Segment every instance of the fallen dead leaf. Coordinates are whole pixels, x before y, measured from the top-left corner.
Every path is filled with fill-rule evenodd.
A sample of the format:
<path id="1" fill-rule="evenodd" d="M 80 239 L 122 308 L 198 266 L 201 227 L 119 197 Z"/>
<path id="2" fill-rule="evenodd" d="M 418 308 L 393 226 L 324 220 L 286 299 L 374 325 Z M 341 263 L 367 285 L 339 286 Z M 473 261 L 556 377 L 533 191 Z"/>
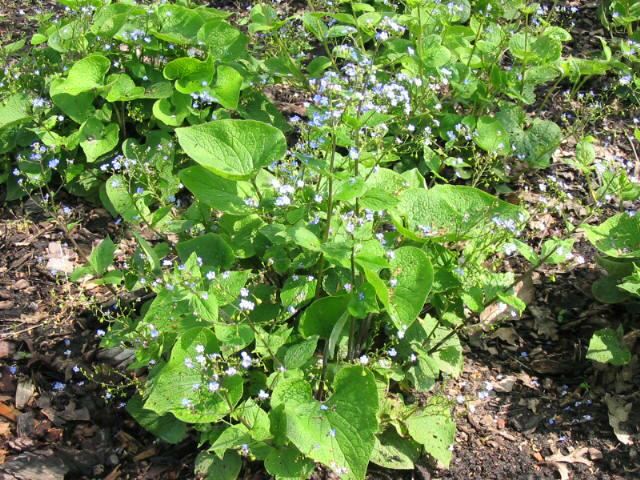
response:
<path id="1" fill-rule="evenodd" d="M 59 457 L 51 450 L 41 450 L 43 451 L 27 452 L 13 458 L 0 468 L 0 478 L 7 480 L 31 480 L 37 478 L 40 480 L 63 480 L 69 469 Z"/>
<path id="2" fill-rule="evenodd" d="M 120 477 L 120 465 L 119 465 L 115 467 L 115 469 L 110 472 L 104 479 L 105 480 L 118 480 Z"/>
<path id="3" fill-rule="evenodd" d="M 515 346 L 519 344 L 520 337 L 516 331 L 513 327 L 503 327 L 496 330 L 491 336 L 493 338 L 498 338 L 510 345 Z"/>
<path id="4" fill-rule="evenodd" d="M 17 409 L 21 409 L 26 406 L 33 396 L 35 392 L 35 386 L 32 381 L 28 379 L 24 379 L 19 382 L 16 390 L 15 399 L 15 404 Z"/>
<path id="5" fill-rule="evenodd" d="M 27 288 L 31 285 L 30 284 L 27 279 L 20 279 L 13 284 L 13 288 L 16 290 L 22 290 Z"/>
<path id="6" fill-rule="evenodd" d="M 15 422 L 17 417 L 20 413 L 19 411 L 14 408 L 3 403 L 0 403 L 0 415 L 4 417 L 13 422 Z"/>
<path id="7" fill-rule="evenodd" d="M 620 442 L 626 445 L 631 445 L 634 443 L 631 435 L 623 425 L 628 419 L 632 406 L 631 402 L 626 403 L 622 398 L 613 396 L 608 393 L 605 396 L 605 401 L 608 408 L 608 413 L 609 423 L 613 429 L 616 437 Z"/>
<path id="8" fill-rule="evenodd" d="M 536 398 L 526 399 L 527 404 L 527 408 L 535 414 L 537 414 L 538 407 L 540 403 L 540 399 Z"/>
<path id="9" fill-rule="evenodd" d="M 494 387 L 495 391 L 504 393 L 508 393 L 512 391 L 517 379 L 513 376 L 510 375 L 505 377 L 498 382 L 494 383 Z"/>
<path id="10" fill-rule="evenodd" d="M 59 242 L 50 242 L 47 251 L 47 257 L 48 259 L 46 267 L 49 271 L 62 272 L 70 274 L 75 268 L 74 260 L 76 256 L 70 249 L 64 246 Z"/>
<path id="11" fill-rule="evenodd" d="M 6 341 L 2 340 L 4 341 L 0 341 L 0 359 L 2 359 L 10 357 L 15 353 L 15 345 L 11 342 Z"/>
<path id="12" fill-rule="evenodd" d="M 147 459 L 152 457 L 158 453 L 156 448 L 155 447 L 151 447 L 135 456 L 134 459 L 137 462 Z"/>
<path id="13" fill-rule="evenodd" d="M 14 302 L 10 300 L 1 300 L 0 303 L 0 310 L 8 310 L 14 307 Z"/>
<path id="14" fill-rule="evenodd" d="M 562 480 L 569 480 L 569 470 L 567 466 L 569 464 L 574 464 L 579 463 L 588 466 L 592 466 L 593 464 L 592 459 L 596 460 L 602 458 L 602 454 L 598 449 L 587 447 L 584 447 L 574 450 L 567 455 L 563 455 L 562 453 L 557 453 L 546 458 L 545 462 L 555 466 L 559 472 Z"/>
<path id="15" fill-rule="evenodd" d="M 12 434 L 11 429 L 11 425 L 7 422 L 3 421 L 1 422 L 0 423 L 0 437 L 7 437 L 11 435 Z"/>

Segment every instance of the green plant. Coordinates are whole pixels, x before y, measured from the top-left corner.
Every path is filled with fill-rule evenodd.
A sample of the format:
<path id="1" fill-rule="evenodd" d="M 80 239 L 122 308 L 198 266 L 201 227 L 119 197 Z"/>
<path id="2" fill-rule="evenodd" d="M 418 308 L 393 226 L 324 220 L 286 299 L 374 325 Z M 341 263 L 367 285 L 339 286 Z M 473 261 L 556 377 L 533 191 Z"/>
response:
<path id="1" fill-rule="evenodd" d="M 71 10 L 59 19 L 44 18 L 28 49 L 22 41 L 2 48 L 8 67 L 1 73 L 0 148 L 9 200 L 28 196 L 63 218 L 54 199 L 61 190 L 103 204 L 135 236 L 137 248 L 127 261 L 112 265 L 117 245 L 107 237 L 72 276 L 76 282 L 88 277 L 119 292 L 153 296 L 139 309 L 106 318 L 109 332 L 100 331 L 103 347 L 128 346 L 136 352 L 130 369 L 141 369 L 126 408 L 141 425 L 167 442 L 176 443 L 195 430 L 202 449 L 195 468 L 211 478 L 236 478 L 245 457 L 260 460 L 275 478 L 309 478 L 316 461 L 345 478 L 363 479 L 369 462 L 389 468 L 410 469 L 423 452 L 447 466 L 456 432 L 449 401 L 440 391 L 440 381 L 461 374 L 463 359 L 459 334 L 473 316 L 498 301 L 515 316 L 527 307 L 513 289 L 518 280 L 502 263 L 517 250 L 537 268 L 542 262 L 563 263 L 570 258 L 573 240 L 558 238 L 545 241 L 539 254 L 517 238 L 529 219 L 527 211 L 475 187 L 506 189 L 511 167 L 545 168 L 564 136 L 558 124 L 526 113 L 540 86 L 584 75 L 568 69 L 561 48 L 571 34 L 547 22 L 536 5 L 523 2 L 410 1 L 394 6 L 381 2 L 339 2 L 284 20 L 271 5 L 255 4 L 245 22 L 249 35 L 230 24 L 227 12 L 183 2 L 142 6 L 127 2 L 64 0 Z M 307 119 L 284 117 L 261 89 L 279 81 L 299 89 L 308 97 Z M 587 173 L 596 171 L 589 138 L 583 139 L 576 165 Z M 625 191 L 621 173 L 599 184 Z M 284 43 L 282 34 L 299 30 L 309 33 Z"/>

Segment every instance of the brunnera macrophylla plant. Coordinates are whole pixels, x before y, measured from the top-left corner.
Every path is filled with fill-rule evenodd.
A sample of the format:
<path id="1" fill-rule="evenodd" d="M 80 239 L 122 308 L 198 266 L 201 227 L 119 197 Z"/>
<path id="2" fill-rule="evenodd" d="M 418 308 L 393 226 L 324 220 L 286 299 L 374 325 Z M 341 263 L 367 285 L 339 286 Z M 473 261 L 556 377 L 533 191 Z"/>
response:
<path id="1" fill-rule="evenodd" d="M 636 308 L 640 297 L 640 219 L 636 210 L 630 209 L 615 215 L 598 225 L 582 225 L 587 239 L 598 251 L 596 262 L 606 271 L 606 275 L 596 281 L 592 286 L 592 292 L 595 298 L 604 303 L 626 303 L 631 309 Z M 624 341 L 624 326 L 620 324 L 598 330 L 592 335 L 586 358 L 602 363 L 607 363 L 617 366 L 628 364 L 632 357 L 631 351 Z"/>
<path id="2" fill-rule="evenodd" d="M 128 367 L 144 372 L 127 407 L 131 415 L 160 438 L 174 444 L 195 433 L 202 449 L 195 469 L 213 478 L 236 478 L 245 460 L 260 460 L 274 478 L 308 478 L 318 462 L 345 479 L 363 479 L 369 464 L 409 470 L 424 453 L 447 466 L 456 432 L 448 398 L 439 393 L 441 381 L 461 373 L 463 358 L 458 333 L 470 316 L 499 301 L 516 315 L 526 307 L 513 290 L 515 276 L 502 267 L 506 257 L 518 251 L 535 264 L 557 252 L 553 246 L 539 256 L 517 238 L 529 217 L 525 210 L 472 186 L 448 183 L 457 177 L 479 186 L 487 171 L 502 172 L 513 162 L 545 166 L 563 136 L 555 123 L 526 116 L 523 106 L 535 102 L 535 87 L 567 76 L 561 48 L 569 33 L 546 23 L 535 6 L 519 2 L 381 2 L 340 2 L 294 18 L 281 19 L 270 5 L 255 5 L 245 22 L 248 34 L 231 24 L 227 12 L 185 3 L 144 5 L 126 2 L 64 0 L 70 11 L 59 17 L 45 17 L 28 50 L 21 42 L 2 48 L 8 61 L 1 77 L 0 148 L 10 198 L 50 199 L 56 188 L 100 202 L 136 237 L 137 250 L 127 262 L 112 266 L 117 244 L 106 238 L 71 278 L 90 277 L 117 290 L 154 295 L 141 309 L 113 319 L 101 345 L 133 347 L 136 360 Z M 308 93 L 306 117 L 284 118 L 261 90 L 278 79 Z M 311 37 L 283 43 L 282 31 L 307 31 Z M 324 55 L 309 56 L 309 45 L 323 48 Z"/>

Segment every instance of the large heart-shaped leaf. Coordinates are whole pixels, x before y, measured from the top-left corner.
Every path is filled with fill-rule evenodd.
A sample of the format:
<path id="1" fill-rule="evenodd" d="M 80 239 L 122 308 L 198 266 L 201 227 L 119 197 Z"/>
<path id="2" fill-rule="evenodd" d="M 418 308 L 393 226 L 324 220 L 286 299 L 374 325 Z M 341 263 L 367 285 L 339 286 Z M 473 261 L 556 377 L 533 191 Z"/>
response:
<path id="1" fill-rule="evenodd" d="M 189 94 L 200 91 L 207 87 L 211 83 L 214 73 L 214 68 L 213 59 L 210 57 L 205 60 L 200 60 L 190 57 L 180 57 L 170 62 L 164 67 L 163 72 L 164 77 L 169 80 L 176 80 L 176 89 L 183 94 Z"/>
<path id="2" fill-rule="evenodd" d="M 209 328 L 196 327 L 186 332 L 178 338 L 172 350 L 170 360 L 151 379 L 150 393 L 144 405 L 145 409 L 153 411 L 160 415 L 171 413 L 180 420 L 191 423 L 207 423 L 216 422 L 229 413 L 242 396 L 243 382 L 239 375 L 225 377 L 220 383 L 220 389 L 214 393 L 207 389 L 207 384 L 210 380 L 211 374 L 207 374 L 206 369 L 200 367 L 198 357 L 218 352 L 218 342 Z"/>
<path id="3" fill-rule="evenodd" d="M 299 330 L 304 337 L 310 337 L 316 335 L 327 340 L 330 336 L 334 326 L 340 318 L 347 310 L 350 297 L 346 295 L 339 296 L 324 297 L 314 301 L 304 312 L 300 319 Z"/>
<path id="4" fill-rule="evenodd" d="M 613 329 L 609 328 L 605 328 L 596 331 L 590 340 L 586 358 L 602 363 L 609 363 L 618 366 L 627 364 L 631 359 L 631 353 L 629 349 L 622 339 L 620 334 Z"/>
<path id="5" fill-rule="evenodd" d="M 449 465 L 452 455 L 450 448 L 454 444 L 456 428 L 455 422 L 451 416 L 449 402 L 445 397 L 433 396 L 429 400 L 426 406 L 422 409 L 417 411 L 409 416 L 405 421 L 408 431 L 412 438 L 423 445 L 427 453 L 445 466 Z"/>
<path id="6" fill-rule="evenodd" d="M 334 393 L 324 404 L 312 398 L 312 389 L 307 381 L 299 377 L 285 379 L 278 384 L 273 393 L 271 405 L 276 415 L 281 413 L 284 418 L 280 425 L 287 438 L 306 456 L 325 465 L 341 474 L 341 479 L 364 479 L 368 463 L 375 444 L 375 434 L 378 428 L 378 423 L 376 415 L 378 407 L 378 394 L 373 374 L 364 368 L 355 366 L 342 368 L 334 379 Z"/>
<path id="7" fill-rule="evenodd" d="M 399 248 L 395 251 L 389 267 L 391 278 L 387 283 L 381 280 L 376 273 L 370 270 L 366 270 L 367 279 L 371 283 L 393 322 L 399 329 L 408 327 L 420 313 L 433 284 L 433 270 L 431 262 L 424 251 L 416 247 L 407 246 Z"/>
<path id="8" fill-rule="evenodd" d="M 51 81 L 50 91 L 50 95 L 53 102 L 62 112 L 74 121 L 79 124 L 84 122 L 95 114 L 95 108 L 92 102 L 96 99 L 96 94 L 92 92 L 86 92 L 76 95 L 70 95 L 64 91 L 65 80 L 58 78 Z"/>
<path id="9" fill-rule="evenodd" d="M 56 89 L 58 93 L 65 93 L 73 96 L 99 88 L 104 85 L 104 78 L 111 65 L 110 60 L 104 56 L 97 54 L 92 54 L 76 62 L 70 69 L 67 77 L 62 84 L 58 85 Z M 50 93 L 54 96 L 54 91 Z"/>
<path id="10" fill-rule="evenodd" d="M 211 122 L 190 127 L 176 129 L 178 140 L 185 153 L 197 162 L 214 173 L 225 178 L 237 180 L 248 179 L 254 176 L 259 169 L 282 158 L 286 151 L 286 140 L 283 133 L 278 129 L 265 123 L 252 120 L 232 120 L 228 119 Z"/>
<path id="11" fill-rule="evenodd" d="M 535 119 L 527 130 L 520 130 L 513 133 L 513 143 L 515 147 L 515 154 L 521 156 L 532 166 L 538 168 L 544 168 L 548 166 L 552 155 L 560 144 L 563 138 L 562 131 L 558 125 L 551 121 L 547 120 Z"/>
<path id="12" fill-rule="evenodd" d="M 474 137 L 475 142 L 484 150 L 491 153 L 504 155 L 510 153 L 510 143 L 509 134 L 498 119 L 494 117 L 479 117 L 477 124 L 477 136 Z"/>
<path id="13" fill-rule="evenodd" d="M 408 438 L 400 437 L 395 429 L 392 427 L 387 429 L 376 437 L 376 443 L 371 460 L 375 464 L 386 468 L 400 470 L 412 470 L 414 467 L 414 462 L 419 458 L 421 451 L 420 446 L 414 441 Z"/>
<path id="14" fill-rule="evenodd" d="M 233 451 L 227 452 L 222 459 L 215 455 L 202 450 L 196 458 L 194 469 L 195 473 L 200 475 L 204 480 L 236 480 L 240 472 L 242 465 L 242 460 L 238 453 Z"/>
<path id="15" fill-rule="evenodd" d="M 502 225 L 513 229 L 526 218 L 526 212 L 519 207 L 503 201 L 487 193 L 472 187 L 448 185 L 438 185 L 430 189 L 409 189 L 402 192 L 398 206 L 393 211 L 396 225 L 402 233 L 416 240 L 427 237 L 437 239 L 456 241 L 472 237 L 486 227 L 487 221 L 494 220 Z"/>
<path id="16" fill-rule="evenodd" d="M 158 14 L 161 26 L 158 30 L 153 32 L 154 36 L 159 39 L 167 42 L 184 45 L 196 43 L 196 39 L 198 32 L 204 23 L 202 16 L 192 9 L 177 5 L 163 5 L 158 8 Z"/>
<path id="17" fill-rule="evenodd" d="M 640 215 L 630 215 L 626 213 L 621 213 L 611 217 L 601 224 L 597 226 L 583 225 L 587 239 L 601 252 L 613 258 L 640 258 Z"/>
<path id="18" fill-rule="evenodd" d="M 239 183 L 234 181 L 225 179 L 214 174 L 200 166 L 193 166 L 180 171 L 179 176 L 183 184 L 193 193 L 197 200 L 209 207 L 233 215 L 239 215 L 248 213 L 250 209 L 245 203 L 239 191 Z"/>
<path id="19" fill-rule="evenodd" d="M 86 156 L 88 162 L 95 162 L 99 157 L 112 151 L 118 144 L 120 131 L 119 126 L 115 123 L 110 123 L 106 125 L 93 116 L 83 123 L 80 129 L 80 145 Z"/>
<path id="20" fill-rule="evenodd" d="M 225 21 L 217 19 L 208 22 L 202 27 L 198 34 L 198 40 L 208 47 L 210 54 L 215 58 L 222 61 L 233 61 L 247 56 L 247 50 L 248 38 L 242 32 Z"/>
<path id="21" fill-rule="evenodd" d="M 0 105 L 0 129 L 15 124 L 22 122 L 31 118 L 29 111 L 29 101 L 27 96 L 23 94 L 14 94 L 1 104 Z"/>
<path id="22" fill-rule="evenodd" d="M 200 258 L 204 266 L 226 269 L 230 267 L 233 263 L 234 259 L 233 251 L 223 237 L 219 235 L 211 233 L 207 233 L 198 237 L 180 242 L 176 246 L 179 255 L 184 262 L 194 253 Z"/>
<path id="23" fill-rule="evenodd" d="M 216 83 L 213 89 L 214 94 L 216 99 L 223 107 L 234 110 L 238 108 L 241 86 L 242 88 L 243 78 L 242 74 L 232 67 L 225 65 L 219 65 L 217 69 L 217 74 Z"/>
<path id="24" fill-rule="evenodd" d="M 135 5 L 130 5 L 123 3 L 114 3 L 116 4 L 105 5 L 97 10 L 93 18 L 93 23 L 90 28 L 91 32 L 104 38 L 109 38 L 115 35 L 123 26 L 126 23 L 136 16 L 143 15 L 147 12 L 143 7 Z"/>
<path id="25" fill-rule="evenodd" d="M 187 433 L 186 424 L 178 420 L 172 414 L 167 414 L 160 416 L 154 412 L 144 409 L 142 398 L 138 395 L 134 395 L 127 403 L 126 409 L 129 414 L 141 425 L 147 430 L 168 443 L 174 444 L 178 443 L 184 439 Z"/>

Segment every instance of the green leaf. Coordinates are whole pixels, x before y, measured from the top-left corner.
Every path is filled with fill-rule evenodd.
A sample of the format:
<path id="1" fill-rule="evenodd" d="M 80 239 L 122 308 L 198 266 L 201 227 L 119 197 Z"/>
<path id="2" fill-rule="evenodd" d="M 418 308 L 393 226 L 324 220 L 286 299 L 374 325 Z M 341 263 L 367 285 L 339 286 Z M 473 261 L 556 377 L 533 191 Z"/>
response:
<path id="1" fill-rule="evenodd" d="M 456 430 L 455 423 L 451 416 L 449 403 L 446 398 L 437 396 L 432 396 L 424 408 L 410 415 L 405 421 L 409 433 L 414 440 L 423 445 L 427 453 L 447 468 L 449 464 L 452 456 L 450 448 L 454 443 Z"/>
<path id="2" fill-rule="evenodd" d="M 317 347 L 318 336 L 312 336 L 299 343 L 294 344 L 288 347 L 284 355 L 283 363 L 286 368 L 290 370 L 300 368 L 306 364 L 314 355 Z"/>
<path id="3" fill-rule="evenodd" d="M 219 302 L 220 306 L 228 305 L 236 300 L 240 294 L 241 289 L 244 287 L 251 273 L 250 269 L 242 271 L 232 271 L 225 275 L 218 275 L 212 285 Z"/>
<path id="4" fill-rule="evenodd" d="M 182 45 L 194 44 L 197 43 L 197 35 L 204 22 L 203 18 L 196 12 L 192 9 L 177 5 L 163 5 L 158 8 L 158 15 L 161 25 L 160 29 L 152 32 L 155 37 L 166 42 Z"/>
<path id="5" fill-rule="evenodd" d="M 306 479 L 310 477 L 315 467 L 314 463 L 306 458 L 299 450 L 292 446 L 286 446 L 274 449 L 266 456 L 264 463 L 267 472 L 278 480 L 283 480 Z"/>
<path id="6" fill-rule="evenodd" d="M 364 318 L 371 313 L 379 313 L 379 306 L 376 297 L 376 290 L 370 283 L 364 282 L 351 294 L 348 309 L 351 315 L 356 318 Z"/>
<path id="7" fill-rule="evenodd" d="M 321 247 L 321 242 L 319 238 L 312 232 L 308 229 L 304 227 L 300 226 L 291 227 L 288 232 L 295 243 L 305 249 L 311 251 L 316 252 L 320 251 Z"/>
<path id="8" fill-rule="evenodd" d="M 107 197 L 111 205 L 105 205 L 108 207 L 112 207 L 117 213 L 121 215 L 123 219 L 130 223 L 139 223 L 149 214 L 149 210 L 141 199 L 135 201 L 129 191 L 127 182 L 124 177 L 118 175 L 114 175 L 106 181 L 105 189 Z"/>
<path id="9" fill-rule="evenodd" d="M 280 292 L 280 298 L 282 306 L 286 309 L 292 307 L 296 308 L 314 297 L 316 290 L 317 282 L 313 277 L 309 278 L 305 276 L 300 276 L 296 275 L 291 277 L 287 278 Z"/>
<path id="10" fill-rule="evenodd" d="M 322 42 L 326 39 L 328 29 L 322 19 L 322 14 L 305 13 L 302 17 L 302 21 L 305 29 L 314 35 L 316 39 Z"/>
<path id="11" fill-rule="evenodd" d="M 200 475 L 207 480 L 236 480 L 239 476 L 242 465 L 242 460 L 239 454 L 233 451 L 227 451 L 222 460 L 216 455 L 203 451 L 196 456 L 194 472 Z"/>
<path id="12" fill-rule="evenodd" d="M 0 129 L 13 125 L 21 123 L 30 119 L 31 117 L 29 111 L 30 103 L 27 95 L 21 94 L 14 94 L 7 98 L 0 106 Z"/>
<path id="13" fill-rule="evenodd" d="M 457 241 L 470 238 L 486 229 L 487 222 L 498 219 L 503 223 L 508 222 L 518 225 L 527 218 L 526 212 L 519 207 L 503 201 L 487 193 L 472 187 L 448 185 L 438 185 L 429 189 L 407 189 L 400 196 L 400 203 L 393 211 L 395 224 L 400 232 L 416 240 L 427 238 Z M 405 222 L 400 218 L 405 217 Z"/>
<path id="14" fill-rule="evenodd" d="M 136 394 L 127 403 L 126 409 L 129 414 L 144 428 L 156 436 L 169 443 L 176 444 L 182 441 L 187 436 L 187 428 L 186 424 L 178 420 L 171 414 L 160 416 L 152 411 L 144 409 L 142 398 Z"/>
<path id="15" fill-rule="evenodd" d="M 563 137 L 562 131 L 558 125 L 551 121 L 545 120 L 535 119 L 530 128 L 524 131 L 520 130 L 512 134 L 513 136 L 513 143 L 516 148 L 513 153 L 517 155 L 523 154 L 526 162 L 536 168 L 544 168 L 548 165 L 552 155 L 560 144 Z"/>
<path id="16" fill-rule="evenodd" d="M 420 365 L 424 373 L 430 373 L 433 369 L 437 369 L 451 376 L 456 377 L 462 373 L 464 357 L 462 347 L 459 338 L 456 334 L 452 334 L 451 328 L 432 316 L 426 315 L 424 319 L 418 322 L 421 328 L 419 333 L 423 334 L 426 341 L 423 348 L 419 348 L 420 357 L 424 357 L 427 361 L 428 365 Z M 427 357 L 427 353 L 431 347 L 438 345 L 440 344 L 437 350 Z M 406 335 L 408 339 L 413 340 L 413 336 L 409 330 Z"/>
<path id="17" fill-rule="evenodd" d="M 243 76 L 235 68 L 225 65 L 219 65 L 217 69 L 217 74 L 216 83 L 213 88 L 213 92 L 218 102 L 224 107 L 228 109 L 235 110 L 238 108 L 240 93 L 243 81 Z"/>
<path id="18" fill-rule="evenodd" d="M 113 263 L 113 256 L 116 249 L 115 245 L 108 235 L 91 253 L 88 259 L 96 275 L 100 276 L 104 274 L 109 266 Z"/>
<path id="19" fill-rule="evenodd" d="M 270 420 L 268 414 L 253 399 L 249 399 L 237 407 L 233 416 L 249 428 L 249 434 L 254 440 L 263 441 L 270 439 L 272 436 L 270 429 Z"/>
<path id="20" fill-rule="evenodd" d="M 94 162 L 100 157 L 112 151 L 118 145 L 120 128 L 116 123 L 111 123 L 105 126 L 102 122 L 95 117 L 91 117 L 83 123 L 80 129 L 80 145 L 86 156 L 88 162 Z"/>
<path id="21" fill-rule="evenodd" d="M 590 341 L 586 357 L 591 360 L 601 363 L 609 363 L 616 366 L 625 365 L 631 360 L 631 353 L 629 349 L 624 343 L 620 335 L 614 329 L 608 328 L 598 330 L 594 333 Z"/>
<path id="22" fill-rule="evenodd" d="M 351 178 L 340 181 L 336 186 L 334 197 L 336 200 L 349 201 L 362 196 L 366 191 L 368 187 L 365 183 L 364 179 L 360 178 Z"/>
<path id="23" fill-rule="evenodd" d="M 477 124 L 477 136 L 474 136 L 474 140 L 479 147 L 488 152 L 503 155 L 511 153 L 511 146 L 508 132 L 506 130 L 498 119 L 494 117 L 479 117 Z"/>
<path id="24" fill-rule="evenodd" d="M 300 319 L 299 328 L 300 333 L 306 338 L 311 337 L 316 335 L 327 340 L 330 336 L 334 326 L 346 311 L 350 299 L 350 295 L 341 295 L 339 296 L 323 297 L 313 302 L 303 313 Z"/>
<path id="25" fill-rule="evenodd" d="M 98 89 L 104 86 L 104 77 L 109 70 L 112 62 L 106 57 L 98 54 L 92 54 L 76 62 L 70 69 L 67 78 L 56 89 L 57 92 L 75 96 L 85 92 Z"/>
<path id="26" fill-rule="evenodd" d="M 588 240 L 601 252 L 610 257 L 617 258 L 640 258 L 640 215 L 630 215 L 626 213 L 620 213 L 611 217 L 598 226 L 582 225 Z"/>
<path id="27" fill-rule="evenodd" d="M 221 343 L 221 349 L 224 354 L 227 355 L 241 351 L 254 341 L 255 337 L 254 333 L 250 326 L 245 324 L 230 324 L 216 323 L 214 326 L 214 330 L 216 337 Z M 212 294 L 208 299 L 215 298 Z"/>
<path id="28" fill-rule="evenodd" d="M 176 291 L 161 290 L 153 300 L 140 324 L 140 328 L 152 328 L 163 334 L 179 334 L 198 326 L 203 326 L 202 319 L 195 317 L 195 308 L 188 295 L 184 290 L 180 289 Z"/>
<path id="29" fill-rule="evenodd" d="M 592 285 L 591 290 L 594 297 L 598 302 L 609 304 L 614 304 L 626 301 L 629 297 L 628 293 L 618 288 L 618 284 L 621 278 L 609 275 L 606 275 L 596 281 Z"/>
<path id="30" fill-rule="evenodd" d="M 161 98 L 154 103 L 152 110 L 154 117 L 166 125 L 172 127 L 177 127 L 181 126 L 185 119 L 190 115 L 191 97 L 176 91 L 170 98 Z"/>
<path id="31" fill-rule="evenodd" d="M 145 9 L 140 6 L 124 4 L 125 3 L 117 3 L 115 4 L 105 5 L 96 12 L 93 18 L 93 23 L 90 29 L 95 35 L 107 38 L 113 37 L 125 24 L 136 16 L 146 14 Z"/>
<path id="32" fill-rule="evenodd" d="M 209 233 L 198 237 L 180 242 L 176 246 L 180 258 L 185 261 L 194 253 L 202 260 L 203 266 L 225 269 L 230 268 L 235 259 L 232 249 L 220 235 Z"/>
<path id="33" fill-rule="evenodd" d="M 35 46 L 40 45 L 46 42 L 47 42 L 48 38 L 46 35 L 40 33 L 36 33 L 32 36 L 31 40 L 31 44 Z"/>
<path id="34" fill-rule="evenodd" d="M 545 262 L 549 264 L 561 264 L 570 261 L 573 257 L 573 244 L 575 243 L 575 239 L 571 238 L 565 239 L 558 239 L 552 238 L 544 241 L 540 255 L 541 258 L 546 258 Z"/>
<path id="35" fill-rule="evenodd" d="M 425 252 L 416 247 L 407 246 L 395 250 L 394 255 L 390 263 L 390 270 L 391 278 L 397 281 L 395 288 L 389 281 L 388 298 L 379 298 L 387 308 L 387 312 L 398 329 L 408 327 L 416 318 L 423 308 L 433 283 L 433 269 L 430 261 Z"/>
<path id="36" fill-rule="evenodd" d="M 242 32 L 225 21 L 221 20 L 213 20 L 206 23 L 198 33 L 198 40 L 207 47 L 211 56 L 217 60 L 224 61 L 233 61 L 247 56 L 247 50 L 248 38 Z"/>
<path id="37" fill-rule="evenodd" d="M 95 109 L 93 105 L 96 95 L 92 92 L 87 92 L 76 95 L 71 95 L 63 91 L 64 84 L 64 80 L 59 78 L 52 80 L 50 88 L 50 95 L 54 104 L 66 115 L 70 117 L 76 123 L 81 124 L 95 115 Z"/>
<path id="38" fill-rule="evenodd" d="M 145 95 L 145 88 L 141 86 L 137 86 L 131 77 L 125 74 L 117 74 L 111 75 L 107 78 L 107 85 L 108 89 L 105 98 L 108 102 L 125 101 L 129 101 L 144 97 Z"/>
<path id="39" fill-rule="evenodd" d="M 239 375 L 229 376 L 220 381 L 220 390 L 212 393 L 206 388 L 211 376 L 204 368 L 201 372 L 197 358 L 200 355 L 206 355 L 219 352 L 216 339 L 210 329 L 197 327 L 189 330 L 180 336 L 173 347 L 169 361 L 157 371 L 150 381 L 149 395 L 143 408 L 156 412 L 159 416 L 170 412 L 180 420 L 190 423 L 209 423 L 216 422 L 230 413 L 230 409 L 242 398 L 243 382 Z M 205 349 L 200 352 L 200 345 Z M 198 389 L 193 388 L 199 385 Z"/>
<path id="40" fill-rule="evenodd" d="M 537 37 L 523 32 L 519 32 L 512 36 L 509 42 L 509 48 L 513 56 L 519 60 L 537 64 L 546 64 L 554 62 L 561 57 L 562 49 L 562 43 L 551 36 L 544 35 Z"/>
<path id="41" fill-rule="evenodd" d="M 208 57 L 205 61 L 190 57 L 181 57 L 167 63 L 163 70 L 164 77 L 169 80 L 176 80 L 175 87 L 181 93 L 189 95 L 195 92 L 200 92 L 212 83 L 214 72 L 214 67 L 212 59 Z"/>
<path id="42" fill-rule="evenodd" d="M 248 428 L 243 423 L 230 426 L 224 430 L 211 446 L 210 451 L 213 451 L 219 458 L 223 458 L 226 452 L 232 449 L 237 448 L 244 444 L 251 445 L 252 443 L 252 437 L 250 436 Z"/>
<path id="43" fill-rule="evenodd" d="M 26 41 L 23 37 L 23 39 L 1 46 L 0 45 L 0 49 L 4 54 L 8 55 L 11 55 L 20 51 L 26 44 Z"/>
<path id="44" fill-rule="evenodd" d="M 214 174 L 203 167 L 199 166 L 193 166 L 180 171 L 179 176 L 182 183 L 192 192 L 196 199 L 209 207 L 219 211 L 233 215 L 242 215 L 250 212 L 250 208 L 248 208 L 240 194 L 237 182 L 225 179 Z"/>
<path id="45" fill-rule="evenodd" d="M 636 267 L 631 275 L 625 277 L 623 282 L 618 285 L 619 288 L 627 292 L 636 296 L 640 297 L 640 268 Z"/>
<path id="46" fill-rule="evenodd" d="M 159 257 L 158 253 L 147 240 L 142 237 L 138 232 L 132 232 L 138 242 L 146 258 L 145 259 L 148 263 L 154 273 L 159 273 L 161 269 L 160 257 Z"/>
<path id="47" fill-rule="evenodd" d="M 189 127 L 176 129 L 178 140 L 185 153 L 197 162 L 214 173 L 225 178 L 237 180 L 253 178 L 259 169 L 281 159 L 286 151 L 286 139 L 280 130 L 267 124 L 251 120 L 220 120 Z"/>
<path id="48" fill-rule="evenodd" d="M 371 462 L 382 467 L 397 470 L 413 470 L 414 464 L 420 456 L 420 446 L 410 439 L 400 437 L 394 428 L 392 427 L 386 429 L 383 433 L 376 436 L 376 444 L 371 458 Z"/>
<path id="49" fill-rule="evenodd" d="M 378 407 L 378 394 L 373 374 L 364 368 L 354 366 L 341 369 L 336 376 L 333 384 L 334 394 L 323 404 L 313 399 L 311 387 L 304 379 L 298 377 L 285 379 L 278 383 L 273 393 L 271 403 L 273 410 L 282 412 L 285 420 L 285 435 L 306 456 L 334 470 L 339 469 L 344 472 L 342 479 L 364 480 L 370 456 L 375 444 L 375 434 L 378 428 L 376 414 Z"/>

